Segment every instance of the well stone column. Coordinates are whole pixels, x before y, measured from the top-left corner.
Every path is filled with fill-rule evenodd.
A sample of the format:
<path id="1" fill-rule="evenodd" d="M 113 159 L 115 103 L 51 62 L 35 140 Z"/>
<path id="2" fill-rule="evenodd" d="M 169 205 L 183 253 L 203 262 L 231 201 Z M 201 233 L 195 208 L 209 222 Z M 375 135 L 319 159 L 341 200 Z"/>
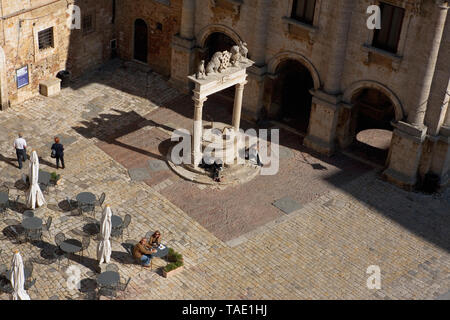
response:
<path id="1" fill-rule="evenodd" d="M 203 126 L 202 115 L 202 111 L 204 103 L 208 98 L 198 98 L 194 96 L 193 100 L 194 100 L 195 104 L 194 113 L 193 136 L 192 144 L 193 148 L 192 147 L 193 157 L 193 164 L 196 168 L 201 162 L 203 156 L 202 147 Z"/>
<path id="2" fill-rule="evenodd" d="M 235 131 L 239 131 L 242 107 L 243 95 L 244 87 L 247 82 L 247 81 L 242 83 L 238 83 L 235 87 L 235 93 L 234 106 L 233 111 L 232 124 L 235 130 Z"/>

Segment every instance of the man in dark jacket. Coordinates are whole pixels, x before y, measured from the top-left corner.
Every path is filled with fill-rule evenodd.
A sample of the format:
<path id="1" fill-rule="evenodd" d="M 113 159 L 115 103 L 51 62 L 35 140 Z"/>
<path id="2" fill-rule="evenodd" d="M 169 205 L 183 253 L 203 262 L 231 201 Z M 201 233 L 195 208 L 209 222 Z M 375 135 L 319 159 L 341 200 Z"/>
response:
<path id="1" fill-rule="evenodd" d="M 59 167 L 59 163 L 61 160 L 62 169 L 66 168 L 65 167 L 64 160 L 64 148 L 62 144 L 60 144 L 60 139 L 57 137 L 55 137 L 54 141 L 56 142 L 51 146 L 52 154 L 52 158 L 54 154 L 55 159 L 56 157 L 56 162 L 57 170 Z"/>

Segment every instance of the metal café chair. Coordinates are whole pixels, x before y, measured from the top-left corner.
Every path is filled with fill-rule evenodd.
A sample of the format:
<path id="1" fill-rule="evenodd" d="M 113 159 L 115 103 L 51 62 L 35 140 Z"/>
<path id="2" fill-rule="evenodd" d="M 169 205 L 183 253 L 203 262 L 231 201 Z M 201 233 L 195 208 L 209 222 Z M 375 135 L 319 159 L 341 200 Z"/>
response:
<path id="1" fill-rule="evenodd" d="M 85 249 L 89 254 L 88 250 L 90 243 L 90 237 L 88 236 L 83 236 L 82 240 L 81 257 L 84 257 L 84 253 Z"/>
<path id="2" fill-rule="evenodd" d="M 7 271 L 7 268 L 5 264 L 1 264 L 3 265 L 0 265 L 0 277 L 4 277 Z"/>
<path id="3" fill-rule="evenodd" d="M 121 229 L 122 243 L 123 241 L 123 231 L 126 229 L 128 237 L 130 236 L 129 233 L 128 228 L 131 222 L 131 216 L 130 214 L 126 214 L 123 221 L 121 228 L 122 230 Z"/>
<path id="4" fill-rule="evenodd" d="M 65 240 L 65 236 L 64 233 L 61 232 L 56 235 L 55 236 L 55 243 L 57 247 L 54 252 L 54 255 L 55 257 L 58 261 L 58 266 L 60 269 L 60 262 L 65 255 L 65 254 L 59 247 L 64 240 Z"/>
<path id="5" fill-rule="evenodd" d="M 130 276 L 127 281 L 123 283 L 121 282 L 120 281 L 117 287 L 117 289 L 124 292 L 127 289 L 129 282 L 130 284 L 131 278 Z"/>
<path id="6" fill-rule="evenodd" d="M 52 218 L 53 217 L 49 216 L 46 223 L 45 224 L 44 226 L 43 224 L 41 235 L 41 241 L 42 239 L 42 235 L 43 231 L 47 232 L 49 236 L 50 239 L 51 235 L 50 229 L 52 222 Z"/>
<path id="7" fill-rule="evenodd" d="M 95 204 L 97 206 L 101 206 L 99 207 L 103 208 L 103 204 L 105 200 L 106 196 L 107 195 L 103 192 L 98 199 Z"/>
<path id="8" fill-rule="evenodd" d="M 25 243 L 27 240 L 27 234 L 24 232 L 19 232 L 15 226 L 10 226 L 10 228 L 11 232 L 12 232 L 17 244 Z"/>
<path id="9" fill-rule="evenodd" d="M 0 213 L 3 219 L 5 217 L 7 208 L 9 204 L 9 200 L 6 203 L 0 204 Z M 2 184 L 1 186 L 0 184 L 0 193 L 3 193 L 7 195 L 8 199 L 9 199 L 9 188 L 6 184 Z"/>
<path id="10" fill-rule="evenodd" d="M 106 267 L 106 271 L 120 272 L 119 271 L 119 269 L 117 265 L 112 263 L 110 265 L 109 263 Z"/>
<path id="11" fill-rule="evenodd" d="M 33 263 L 31 259 L 29 259 L 24 262 L 24 271 L 27 279 L 30 279 L 32 276 L 33 270 L 34 268 Z"/>

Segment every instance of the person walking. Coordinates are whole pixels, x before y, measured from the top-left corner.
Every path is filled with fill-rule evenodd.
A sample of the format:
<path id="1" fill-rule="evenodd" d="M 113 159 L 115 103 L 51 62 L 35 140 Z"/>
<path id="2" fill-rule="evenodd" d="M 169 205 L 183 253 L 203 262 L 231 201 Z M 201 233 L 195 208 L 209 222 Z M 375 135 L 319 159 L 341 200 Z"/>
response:
<path id="1" fill-rule="evenodd" d="M 61 160 L 61 165 L 63 170 L 65 168 L 64 157 L 64 148 L 62 144 L 60 143 L 60 139 L 57 137 L 54 138 L 55 143 L 52 145 L 51 149 L 52 151 L 51 156 L 52 158 L 56 158 L 56 166 L 58 170 L 59 168 L 59 163 Z"/>
<path id="2" fill-rule="evenodd" d="M 19 137 L 15 139 L 14 143 L 14 147 L 16 151 L 17 158 L 19 167 L 19 169 L 22 169 L 22 161 L 25 162 L 27 158 L 26 150 L 27 146 L 26 140 L 23 138 L 21 133 L 19 133 L 18 136 Z"/>

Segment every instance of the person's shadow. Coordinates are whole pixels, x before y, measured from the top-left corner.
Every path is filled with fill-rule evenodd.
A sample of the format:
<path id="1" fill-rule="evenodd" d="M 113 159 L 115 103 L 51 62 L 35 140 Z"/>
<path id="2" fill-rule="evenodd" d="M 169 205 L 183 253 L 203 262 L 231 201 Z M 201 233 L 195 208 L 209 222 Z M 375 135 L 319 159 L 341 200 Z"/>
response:
<path id="1" fill-rule="evenodd" d="M 15 163 L 17 163 L 17 159 L 16 158 L 12 158 L 4 157 L 1 153 L 0 156 L 0 161 L 10 165 L 16 168 L 19 168 L 18 164 Z"/>
<path id="2" fill-rule="evenodd" d="M 45 165 L 49 167 L 57 169 L 55 168 L 57 168 L 56 165 L 57 164 L 55 164 L 43 159 L 42 157 L 39 157 L 39 164 Z"/>

